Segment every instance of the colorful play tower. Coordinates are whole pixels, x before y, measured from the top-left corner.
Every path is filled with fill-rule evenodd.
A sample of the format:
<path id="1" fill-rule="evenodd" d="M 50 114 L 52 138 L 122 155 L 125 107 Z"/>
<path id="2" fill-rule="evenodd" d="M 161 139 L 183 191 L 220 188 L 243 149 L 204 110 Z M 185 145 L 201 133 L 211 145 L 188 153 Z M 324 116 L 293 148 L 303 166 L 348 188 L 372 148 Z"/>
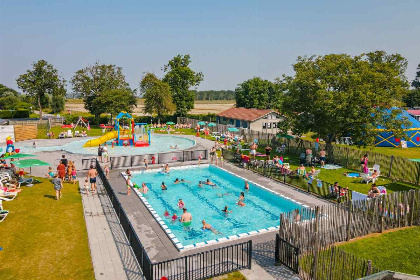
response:
<path id="1" fill-rule="evenodd" d="M 115 120 L 114 130 L 111 131 L 98 138 L 87 141 L 87 143 L 82 147 L 93 147 L 98 146 L 106 142 L 111 141 L 112 145 L 117 146 L 129 146 L 142 147 L 150 145 L 151 141 L 150 129 L 148 127 L 147 123 L 135 123 L 132 116 L 126 112 L 120 112 L 117 116 Z"/>

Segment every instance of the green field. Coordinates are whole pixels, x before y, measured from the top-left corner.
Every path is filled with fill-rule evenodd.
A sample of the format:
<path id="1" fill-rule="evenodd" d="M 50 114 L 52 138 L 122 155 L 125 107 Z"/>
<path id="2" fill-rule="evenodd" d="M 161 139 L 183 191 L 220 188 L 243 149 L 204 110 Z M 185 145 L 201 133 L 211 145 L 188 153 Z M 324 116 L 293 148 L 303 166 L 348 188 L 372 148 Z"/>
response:
<path id="1" fill-rule="evenodd" d="M 55 201 L 55 192 L 53 186 L 49 180 L 39 178 L 44 183 L 36 184 L 32 187 L 22 187 L 23 191 L 18 194 L 18 198 L 9 202 L 3 202 L 4 209 L 11 211 L 6 219 L 0 224 L 1 238 L 0 245 L 1 249 L 0 254 L 0 280 L 13 279 L 94 279 L 94 275 L 90 253 L 81 197 L 78 191 L 78 185 L 64 184 L 63 197 L 60 201 Z"/>
<path id="2" fill-rule="evenodd" d="M 420 275 L 420 226 L 406 229 L 365 238 L 355 241 L 349 242 L 339 247 L 364 259 L 372 260 L 374 266 L 384 270 L 391 270 L 411 274 Z"/>

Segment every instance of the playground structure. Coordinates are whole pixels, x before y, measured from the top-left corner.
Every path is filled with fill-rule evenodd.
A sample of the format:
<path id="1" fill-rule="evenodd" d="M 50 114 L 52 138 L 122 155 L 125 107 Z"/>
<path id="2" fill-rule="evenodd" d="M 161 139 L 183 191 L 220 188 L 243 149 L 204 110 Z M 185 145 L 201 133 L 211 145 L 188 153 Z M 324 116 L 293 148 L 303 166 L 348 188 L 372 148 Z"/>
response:
<path id="1" fill-rule="evenodd" d="M 111 126 L 101 125 L 103 129 L 110 128 L 114 130 L 106 133 L 102 136 L 98 138 L 87 141 L 87 143 L 82 147 L 93 147 L 98 146 L 106 142 L 111 141 L 112 146 L 131 146 L 140 147 L 149 146 L 151 142 L 150 131 L 146 123 L 135 123 L 133 117 L 126 112 L 120 112 L 117 116 L 115 120 L 115 125 Z"/>

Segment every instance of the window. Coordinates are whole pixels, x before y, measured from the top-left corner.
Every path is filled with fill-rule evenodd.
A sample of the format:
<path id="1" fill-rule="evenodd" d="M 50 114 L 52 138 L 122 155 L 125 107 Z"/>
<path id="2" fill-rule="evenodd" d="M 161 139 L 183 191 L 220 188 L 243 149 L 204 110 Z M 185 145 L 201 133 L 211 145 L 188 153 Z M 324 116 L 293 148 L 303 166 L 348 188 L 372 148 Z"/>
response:
<path id="1" fill-rule="evenodd" d="M 267 129 L 271 129 L 271 123 L 267 123 Z"/>
<path id="2" fill-rule="evenodd" d="M 247 121 L 242 121 L 242 126 L 243 128 L 247 128 L 248 126 L 248 125 Z"/>
<path id="3" fill-rule="evenodd" d="M 276 114 L 272 114 L 272 119 L 276 119 Z"/>
<path id="4" fill-rule="evenodd" d="M 223 121 L 226 122 L 226 117 L 223 117 Z"/>
<path id="5" fill-rule="evenodd" d="M 266 129 L 267 127 L 267 123 L 263 123 L 263 129 Z"/>
<path id="6" fill-rule="evenodd" d="M 272 123 L 272 127 L 275 128 L 277 128 L 277 123 Z"/>

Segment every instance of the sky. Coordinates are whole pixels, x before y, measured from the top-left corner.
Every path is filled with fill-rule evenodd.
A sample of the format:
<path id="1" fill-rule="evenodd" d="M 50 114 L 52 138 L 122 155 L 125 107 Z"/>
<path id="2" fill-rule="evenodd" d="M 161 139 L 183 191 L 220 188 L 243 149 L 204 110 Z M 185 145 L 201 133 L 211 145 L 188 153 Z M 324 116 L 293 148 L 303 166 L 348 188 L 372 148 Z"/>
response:
<path id="1" fill-rule="evenodd" d="M 161 0 L 157 1 L 57 0 L 20 1 L 0 0 L 0 83 L 17 89 L 16 78 L 30 69 L 33 62 L 43 59 L 52 64 L 67 81 L 79 70 L 98 61 L 102 64 L 113 64 L 122 68 L 127 80 L 132 88 L 137 88 L 144 72 L 153 72 L 159 77 L 163 76 L 162 67 L 177 54 L 189 54 L 192 60 L 191 69 L 204 73 L 204 80 L 197 90 L 233 90 L 238 84 L 255 76 L 271 80 L 284 74 L 293 75 L 292 65 L 298 56 L 322 55 L 333 53 L 345 53 L 353 55 L 382 49 L 388 53 L 400 53 L 408 60 L 407 77 L 410 81 L 414 78 L 416 68 L 420 61 L 420 26 L 419 22 L 420 0 L 366 0 L 340 1 L 306 0 L 286 1 L 280 0 L 252 1 L 244 0 L 218 1 Z"/>

